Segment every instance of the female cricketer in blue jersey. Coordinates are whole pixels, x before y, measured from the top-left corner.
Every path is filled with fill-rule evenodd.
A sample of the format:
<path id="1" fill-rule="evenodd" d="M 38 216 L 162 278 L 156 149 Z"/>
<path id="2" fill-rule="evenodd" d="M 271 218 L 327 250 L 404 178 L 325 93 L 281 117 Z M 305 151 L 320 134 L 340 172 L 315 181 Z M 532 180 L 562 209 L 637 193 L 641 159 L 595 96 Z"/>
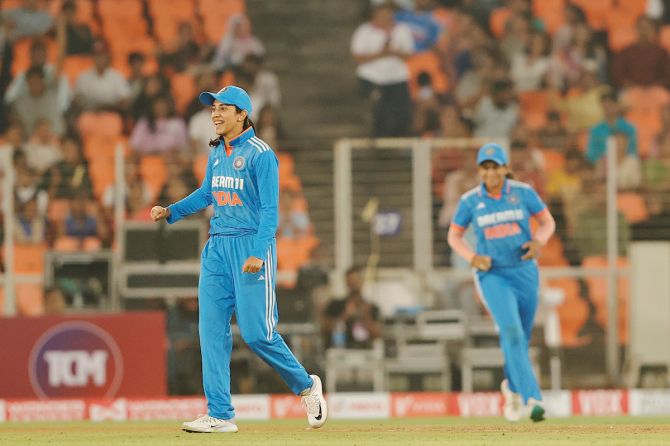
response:
<path id="1" fill-rule="evenodd" d="M 477 160 L 479 175 L 482 181 L 480 185 L 462 195 L 448 233 L 448 240 L 451 247 L 471 264 L 475 272 L 475 282 L 484 303 L 493 317 L 498 328 L 501 346 L 505 360 L 505 381 L 500 385 L 505 399 L 504 414 L 509 421 L 518 421 L 526 408 L 533 422 L 544 420 L 544 410 L 541 404 L 541 393 L 531 365 L 528 352 L 531 333 L 539 298 L 539 275 L 536 258 L 540 248 L 549 240 L 555 229 L 554 219 L 536 192 L 528 184 L 508 179 L 507 156 L 503 148 L 496 144 L 487 144 L 479 149 Z M 477 239 L 476 252 L 471 249 L 462 236 L 469 225 L 473 227 Z M 540 222 L 535 234 L 531 234 L 530 217 L 534 217 Z"/>
<path id="2" fill-rule="evenodd" d="M 187 197 L 165 208 L 158 206 L 151 209 L 153 221 L 165 219 L 172 224 L 213 204 L 214 214 L 210 222 L 209 239 L 202 253 L 199 293 L 199 323 L 204 389 L 208 405 L 208 414 L 190 422 L 183 423 L 183 429 L 192 432 L 237 432 L 230 392 L 230 361 L 233 342 L 230 322 L 234 311 L 242 337 L 252 350 L 277 371 L 294 393 L 301 396 L 307 411 L 308 424 L 315 428 L 321 427 L 327 419 L 327 409 L 319 376 L 307 374 L 275 329 L 278 319 L 275 289 L 276 263 L 276 232 L 278 224 L 278 160 L 272 149 L 255 135 L 253 126 L 248 117 L 252 110 L 251 100 L 243 88 L 228 86 L 216 93 L 204 92 L 198 97 L 201 102 L 211 107 L 211 116 L 218 139 L 213 140 L 203 184 Z"/>

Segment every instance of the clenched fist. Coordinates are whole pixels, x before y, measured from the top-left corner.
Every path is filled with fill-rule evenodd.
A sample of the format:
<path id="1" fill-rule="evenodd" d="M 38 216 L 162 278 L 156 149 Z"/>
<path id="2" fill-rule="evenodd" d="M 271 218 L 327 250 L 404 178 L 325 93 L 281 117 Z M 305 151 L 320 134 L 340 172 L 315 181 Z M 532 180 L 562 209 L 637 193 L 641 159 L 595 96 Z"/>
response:
<path id="1" fill-rule="evenodd" d="M 151 209 L 150 213 L 151 217 L 154 222 L 156 222 L 160 220 L 165 219 L 169 217 L 170 213 L 169 209 L 165 208 L 161 206 L 155 206 Z"/>

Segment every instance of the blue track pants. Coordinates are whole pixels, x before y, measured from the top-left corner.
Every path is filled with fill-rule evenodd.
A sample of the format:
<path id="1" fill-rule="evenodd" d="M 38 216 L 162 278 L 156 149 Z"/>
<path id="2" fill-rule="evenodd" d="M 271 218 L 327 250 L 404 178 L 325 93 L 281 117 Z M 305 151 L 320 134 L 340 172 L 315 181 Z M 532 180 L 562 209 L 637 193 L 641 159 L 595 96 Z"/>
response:
<path id="1" fill-rule="evenodd" d="M 475 272 L 475 282 L 482 298 L 493 318 L 499 330 L 500 343 L 505 359 L 505 375 L 509 382 L 510 389 L 522 396 L 524 403 L 531 397 L 541 401 L 541 394 L 528 354 L 530 340 L 539 298 L 539 272 L 535 262 L 526 262 L 523 266 L 493 269 L 487 272 Z"/>
<path id="2" fill-rule="evenodd" d="M 202 253 L 201 272 L 199 284 L 199 330 L 201 349 L 204 392 L 208 403 L 208 414 L 218 419 L 230 419 L 234 417 L 230 391 L 230 363 L 233 341 L 231 330 L 231 317 L 234 312 L 243 339 L 256 354 L 277 371 L 293 392 L 297 394 L 312 386 L 312 380 L 303 367 L 296 359 L 282 338 L 275 330 L 278 318 L 275 289 L 276 261 L 276 244 L 274 240 L 264 258 L 264 265 L 257 274 L 243 273 L 242 268 L 252 249 L 253 236 L 228 237 L 215 235 L 210 237 Z"/>

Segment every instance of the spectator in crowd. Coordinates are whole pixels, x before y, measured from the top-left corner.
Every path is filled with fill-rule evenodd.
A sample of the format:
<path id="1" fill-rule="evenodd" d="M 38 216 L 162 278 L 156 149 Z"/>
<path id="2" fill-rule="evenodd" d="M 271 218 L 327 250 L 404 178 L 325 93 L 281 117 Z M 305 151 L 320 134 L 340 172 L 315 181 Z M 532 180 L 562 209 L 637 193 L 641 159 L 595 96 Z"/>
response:
<path id="1" fill-rule="evenodd" d="M 591 61 L 585 64 L 580 74 L 578 84 L 571 88 L 567 93 L 563 99 L 556 100 L 554 106 L 565 114 L 567 127 L 569 131 L 576 133 L 580 131 L 585 130 L 597 124 L 603 118 L 603 111 L 601 103 L 601 96 L 610 90 L 608 86 L 601 84 L 598 79 L 596 62 Z"/>
<path id="2" fill-rule="evenodd" d="M 158 202 L 159 203 L 166 206 L 177 201 L 187 195 L 192 189 L 186 180 L 180 177 L 172 177 L 163 187 L 159 195 Z M 193 216 L 188 218 L 194 218 Z M 196 214 L 196 218 L 198 218 Z"/>
<path id="3" fill-rule="evenodd" d="M 575 33 L 575 29 L 582 24 L 587 26 L 586 17 L 582 8 L 574 4 L 568 3 L 565 7 L 565 21 L 555 33 L 553 37 L 553 53 L 560 53 L 567 49 L 573 40 Z"/>
<path id="4" fill-rule="evenodd" d="M 82 192 L 88 195 L 92 195 L 92 185 L 89 173 L 88 163 L 83 154 L 80 139 L 75 135 L 71 134 L 64 137 L 61 142 L 61 147 L 63 159 L 54 165 L 49 171 L 46 180 L 50 197 L 54 199 L 69 199 L 74 197 L 77 193 Z"/>
<path id="5" fill-rule="evenodd" d="M 36 66 L 29 69 L 26 74 L 27 90 L 15 98 L 11 104 L 12 113 L 21 123 L 25 129 L 27 134 L 32 134 L 36 130 L 37 124 L 41 121 L 47 121 L 54 132 L 58 135 L 63 133 L 65 125 L 61 108 L 58 99 L 58 92 L 46 82 L 44 72 L 42 68 Z"/>
<path id="6" fill-rule="evenodd" d="M 260 110 L 256 124 L 256 134 L 271 147 L 279 148 L 284 139 L 284 135 L 279 118 L 279 114 L 276 108 L 270 105 L 266 105 Z"/>
<path id="7" fill-rule="evenodd" d="M 62 315 L 65 311 L 67 305 L 65 295 L 62 290 L 58 287 L 50 287 L 44 290 L 44 315 L 49 316 L 58 315 Z"/>
<path id="8" fill-rule="evenodd" d="M 395 21 L 406 24 L 411 29 L 415 45 L 415 51 L 418 52 L 429 50 L 433 48 L 437 42 L 442 30 L 440 25 L 433 15 L 435 4 L 435 0 L 415 0 L 413 9 L 400 9 L 395 14 Z"/>
<path id="9" fill-rule="evenodd" d="M 601 101 L 605 119 L 590 129 L 586 155 L 587 159 L 592 163 L 597 163 L 606 153 L 607 148 L 606 146 L 608 138 L 616 133 L 620 133 L 626 136 L 627 140 L 627 154 L 637 156 L 637 137 L 635 127 L 621 115 L 621 110 L 616 97 L 613 93 L 602 94 Z"/>
<path id="10" fill-rule="evenodd" d="M 442 228 L 447 228 L 449 225 L 459 202 L 461 195 L 478 185 L 479 181 L 476 174 L 476 150 L 472 149 L 466 149 L 459 152 L 461 160 L 458 167 L 446 173 L 443 184 L 442 193 L 442 205 L 438 219 L 438 225 Z"/>
<path id="11" fill-rule="evenodd" d="M 465 112 L 469 112 L 474 109 L 481 98 L 494 80 L 505 77 L 507 73 L 507 68 L 493 51 L 486 49 L 481 49 L 472 53 L 472 67 L 465 71 L 458 81 L 454 94 L 456 99 Z"/>
<path id="12" fill-rule="evenodd" d="M 107 231 L 104 219 L 100 219 L 96 214 L 89 206 L 89 196 L 85 193 L 79 192 L 70 200 L 69 211 L 60 229 L 60 236 L 76 240 L 79 244 L 81 248 L 91 240 L 100 241 L 107 239 Z"/>
<path id="13" fill-rule="evenodd" d="M 464 118 L 459 109 L 458 105 L 453 103 L 449 103 L 442 106 L 440 110 L 440 131 L 438 136 L 453 138 L 467 138 L 472 136 L 472 126 L 470 122 Z"/>
<path id="14" fill-rule="evenodd" d="M 52 132 L 51 123 L 45 119 L 40 119 L 36 124 L 33 134 L 29 141 L 24 147 L 27 157 L 28 165 L 40 175 L 44 174 L 53 166 L 61 160 L 63 156 L 57 135 Z"/>
<path id="15" fill-rule="evenodd" d="M 24 136 L 23 128 L 20 122 L 15 121 L 6 128 L 2 138 L 2 143 L 0 143 L 0 156 L 4 155 L 5 151 L 10 151 L 13 155 L 19 151 L 23 152 L 23 145 L 25 141 Z M 5 164 L 0 162 L 0 175 L 3 171 Z"/>
<path id="16" fill-rule="evenodd" d="M 322 316 L 322 331 L 324 339 L 324 345 L 328 348 L 372 348 L 373 341 L 381 337 L 382 331 L 379 308 L 374 304 L 367 301 L 363 295 L 363 267 L 352 267 L 346 272 L 347 295 L 344 299 L 332 300 L 327 306 Z"/>
<path id="17" fill-rule="evenodd" d="M 191 116 L 188 123 L 188 128 L 189 144 L 194 155 L 207 155 L 211 149 L 209 142 L 216 137 L 211 117 L 211 112 L 209 108 L 204 108 Z"/>
<path id="18" fill-rule="evenodd" d="M 521 54 L 525 51 L 531 32 L 531 23 L 527 14 L 512 14 L 507 23 L 504 36 L 500 43 L 500 48 L 507 60 L 511 61 L 514 60 L 517 55 Z"/>
<path id="19" fill-rule="evenodd" d="M 170 95 L 171 88 L 169 79 L 160 73 L 153 73 L 145 78 L 144 83 L 139 94 L 135 99 L 132 105 L 132 117 L 136 120 L 149 116 L 152 112 L 152 105 L 155 99 L 161 97 L 168 97 L 172 102 L 172 98 Z"/>
<path id="20" fill-rule="evenodd" d="M 564 88 L 578 84 L 583 71 L 588 70 L 594 71 L 599 81 L 606 81 L 607 75 L 607 51 L 594 36 L 593 32 L 587 23 L 580 23 L 575 25 L 572 33 L 572 37 L 568 45 L 562 50 L 554 53 L 550 76 L 552 86 L 559 88 Z"/>
<path id="21" fill-rule="evenodd" d="M 596 256 L 604 256 L 607 251 L 607 231 L 602 230 L 607 226 L 605 182 L 591 174 L 583 177 L 583 186 L 581 198 L 582 208 L 577 216 L 576 224 L 571 233 L 572 242 L 577 248 L 581 257 Z M 619 251 L 618 255 L 625 256 L 630 238 L 630 225 L 619 211 L 618 216 L 618 245 Z"/>
<path id="22" fill-rule="evenodd" d="M 70 106 L 70 88 L 67 78 L 61 74 L 59 65 L 55 66 L 47 62 L 47 49 L 43 40 L 39 39 L 35 39 L 30 46 L 30 51 L 29 55 L 30 59 L 29 69 L 18 74 L 12 81 L 7 88 L 4 98 L 5 103 L 9 105 L 15 101 L 20 97 L 28 94 L 29 88 L 27 77 L 28 71 L 33 68 L 41 68 L 43 75 L 45 85 L 48 91 L 54 90 L 58 99 L 58 106 L 60 111 L 63 112 Z M 59 63 L 62 55 L 59 52 Z"/>
<path id="23" fill-rule="evenodd" d="M 527 139 L 513 139 L 510 145 L 509 160 L 509 169 L 517 179 L 532 186 L 540 196 L 544 195 L 545 178 L 544 177 L 544 159 L 541 151 L 531 146 Z"/>
<path id="24" fill-rule="evenodd" d="M 230 17 L 225 33 L 221 39 L 216 49 L 212 63 L 212 68 L 218 72 L 222 72 L 227 69 L 239 66 L 243 61 L 247 55 L 252 54 L 262 56 L 265 54 L 265 47 L 257 37 L 252 34 L 251 24 L 247 16 L 243 14 L 238 14 Z"/>
<path id="25" fill-rule="evenodd" d="M 151 221 L 150 212 L 152 206 L 150 201 L 147 197 L 142 183 L 138 182 L 126 184 L 128 191 L 126 201 L 126 218 L 130 221 Z"/>
<path id="26" fill-rule="evenodd" d="M 440 99 L 434 90 L 432 84 L 432 80 L 430 74 L 426 72 L 421 72 L 417 79 L 419 89 L 417 95 L 414 101 L 414 122 L 413 126 L 415 135 L 427 135 L 438 131 L 440 127 L 440 122 L 439 118 L 440 110 Z"/>
<path id="27" fill-rule="evenodd" d="M 53 27 L 54 19 L 48 12 L 40 9 L 38 0 L 23 0 L 21 6 L 16 8 L 7 10 L 2 13 L 2 20 L 9 24 L 9 40 L 16 41 L 26 37 L 42 35 L 46 33 Z"/>
<path id="28" fill-rule="evenodd" d="M 636 86 L 670 86 L 670 61 L 667 51 L 657 43 L 657 36 L 658 32 L 656 23 L 648 17 L 643 16 L 638 19 L 637 28 L 638 40 L 615 55 L 613 65 L 613 82 L 619 88 L 626 88 Z"/>
<path id="29" fill-rule="evenodd" d="M 203 50 L 206 46 L 199 44 L 194 37 L 193 28 L 191 24 L 187 22 L 183 22 L 178 25 L 176 42 L 173 44 L 171 49 L 164 49 L 159 53 L 158 60 L 161 66 L 168 66 L 177 72 L 181 72 L 186 71 L 189 67 L 198 65 L 203 58 Z"/>
<path id="30" fill-rule="evenodd" d="M 547 121 L 545 125 L 539 129 L 536 136 L 538 144 L 543 148 L 552 149 L 561 151 L 568 147 L 568 145 L 572 137 L 563 124 L 560 115 L 557 111 L 552 110 L 547 113 Z"/>
<path id="31" fill-rule="evenodd" d="M 124 189 L 124 195 L 123 202 L 127 202 L 129 195 L 129 185 L 138 184 L 141 189 L 143 201 L 147 202 L 151 200 L 151 188 L 142 177 L 139 167 L 139 159 L 132 157 L 128 157 L 124 165 L 124 175 L 126 187 Z M 116 184 L 112 183 L 103 192 L 101 201 L 105 214 L 109 220 L 113 215 L 113 208 L 115 204 L 116 196 Z"/>
<path id="32" fill-rule="evenodd" d="M 550 42 L 547 34 L 540 31 L 535 31 L 530 34 L 529 42 L 524 51 L 517 53 L 511 61 L 510 75 L 514 83 L 517 92 L 522 92 L 540 89 L 545 82 L 551 68 L 550 51 Z"/>
<path id="33" fill-rule="evenodd" d="M 32 169 L 25 167 L 27 168 L 16 169 L 15 173 L 16 177 L 16 183 L 14 191 L 16 203 L 18 207 L 31 200 L 36 199 L 37 211 L 40 216 L 45 216 L 46 214 L 48 203 L 48 193 L 40 187 L 40 179 Z"/>
<path id="34" fill-rule="evenodd" d="M 78 21 L 76 17 L 77 7 L 76 2 L 72 0 L 66 0 L 61 7 L 61 14 L 57 20 L 57 25 L 61 34 L 62 32 L 66 42 L 65 49 L 65 55 L 89 55 L 93 54 L 93 50 L 94 40 L 93 35 L 89 27 L 84 23 Z"/>
<path id="35" fill-rule="evenodd" d="M 217 91 L 220 89 L 218 76 L 214 71 L 206 70 L 197 75 L 195 78 L 196 82 L 196 91 Z M 190 103 L 186 106 L 185 118 L 189 119 L 199 112 L 203 111 L 203 110 L 207 112 L 207 116 L 210 116 L 211 110 L 207 107 L 203 107 L 203 104 L 198 99 L 198 95 L 195 95 Z"/>
<path id="36" fill-rule="evenodd" d="M 136 153 L 159 153 L 173 151 L 184 151 L 188 146 L 186 125 L 182 118 L 176 115 L 173 105 L 169 99 L 165 97 L 159 96 L 153 100 L 149 116 L 141 118 L 134 127 L 129 141 L 132 148 Z"/>
<path id="37" fill-rule="evenodd" d="M 410 29 L 406 25 L 396 23 L 393 17 L 394 9 L 390 2 L 374 7 L 371 20 L 359 26 L 352 37 L 351 50 L 357 66 L 356 73 L 360 81 L 363 95 L 373 102 L 373 137 L 395 136 L 407 136 L 410 130 L 411 118 L 411 103 L 408 86 L 409 75 L 405 60 L 415 49 Z"/>
<path id="38" fill-rule="evenodd" d="M 478 104 L 474 118 L 474 122 L 475 126 L 474 135 L 478 137 L 508 137 L 516 124 L 519 116 L 519 107 L 515 100 L 511 82 L 507 79 L 500 79 L 493 82 L 491 86 L 490 93 L 482 98 Z"/>
<path id="39" fill-rule="evenodd" d="M 308 215 L 306 211 L 298 206 L 296 201 L 299 197 L 297 192 L 292 190 L 285 190 L 280 194 L 279 207 L 279 221 L 277 233 L 277 237 L 297 239 L 309 235 L 311 227 L 311 223 Z"/>
<path id="40" fill-rule="evenodd" d="M 144 88 L 147 78 L 144 73 L 145 63 L 146 61 L 143 53 L 134 51 L 134 52 L 129 53 L 127 60 L 130 71 L 127 80 L 130 90 L 130 95 L 129 100 L 131 104 L 134 104 L 136 99 L 140 96 Z"/>
<path id="41" fill-rule="evenodd" d="M 93 111 L 102 110 L 123 111 L 127 108 L 131 93 L 129 85 L 124 76 L 110 65 L 110 57 L 109 50 L 104 42 L 99 41 L 94 44 L 94 67 L 80 75 L 76 83 L 75 92 L 77 102 L 83 109 Z"/>
<path id="42" fill-rule="evenodd" d="M 37 199 L 34 197 L 22 203 L 18 206 L 15 221 L 14 241 L 19 244 L 39 245 L 45 243 L 46 239 L 46 233 L 47 223 L 45 217 L 40 215 L 37 208 Z"/>
<path id="43" fill-rule="evenodd" d="M 251 80 L 251 87 L 248 91 L 254 105 L 254 110 L 252 111 L 251 118 L 254 122 L 257 120 L 259 111 L 266 105 L 270 105 L 276 108 L 280 108 L 281 104 L 281 95 L 278 76 L 273 72 L 263 67 L 263 57 L 255 54 L 248 54 L 239 69 L 243 71 L 248 75 Z"/>
<path id="44" fill-rule="evenodd" d="M 616 143 L 617 171 L 617 186 L 619 190 L 626 190 L 637 189 L 642 184 L 642 171 L 641 162 L 637 153 L 629 153 L 628 148 L 629 148 L 628 137 L 625 133 L 620 132 L 616 132 L 614 136 Z M 599 162 L 600 166 L 604 169 L 605 167 L 603 162 Z"/>
<path id="45" fill-rule="evenodd" d="M 645 196 L 646 205 L 649 213 L 649 218 L 644 221 L 632 225 L 631 230 L 631 239 L 637 241 L 670 241 L 670 231 L 667 230 L 670 228 L 670 200 L 668 200 L 668 190 L 656 190 L 648 192 Z"/>
<path id="46" fill-rule="evenodd" d="M 552 170 L 548 178 L 545 189 L 551 201 L 561 206 L 562 212 L 556 213 L 563 216 L 568 227 L 568 231 L 576 226 L 577 217 L 580 211 L 580 201 L 582 193 L 582 182 L 584 177 L 585 163 L 585 159 L 582 153 L 576 147 L 571 147 L 565 154 L 565 168 Z"/>

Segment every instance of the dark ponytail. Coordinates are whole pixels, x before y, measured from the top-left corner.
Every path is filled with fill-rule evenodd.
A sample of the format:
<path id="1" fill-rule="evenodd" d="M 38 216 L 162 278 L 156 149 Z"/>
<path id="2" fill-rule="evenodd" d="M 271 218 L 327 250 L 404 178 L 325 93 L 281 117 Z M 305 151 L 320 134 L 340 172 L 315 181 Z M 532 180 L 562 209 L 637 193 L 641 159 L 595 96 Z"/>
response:
<path id="1" fill-rule="evenodd" d="M 254 131 L 255 134 L 256 130 L 256 129 L 254 124 L 247 114 L 243 123 L 243 131 L 248 129 L 250 126 Z M 222 139 L 222 137 L 218 137 L 209 141 L 209 146 L 213 148 L 214 147 L 215 147 L 219 144 Z M 237 105 L 236 107 L 235 105 L 236 113 L 240 113 L 244 110 L 240 109 Z"/>
<path id="2" fill-rule="evenodd" d="M 509 171 L 509 169 L 505 176 L 506 179 L 514 180 L 516 178 L 512 171 Z"/>

